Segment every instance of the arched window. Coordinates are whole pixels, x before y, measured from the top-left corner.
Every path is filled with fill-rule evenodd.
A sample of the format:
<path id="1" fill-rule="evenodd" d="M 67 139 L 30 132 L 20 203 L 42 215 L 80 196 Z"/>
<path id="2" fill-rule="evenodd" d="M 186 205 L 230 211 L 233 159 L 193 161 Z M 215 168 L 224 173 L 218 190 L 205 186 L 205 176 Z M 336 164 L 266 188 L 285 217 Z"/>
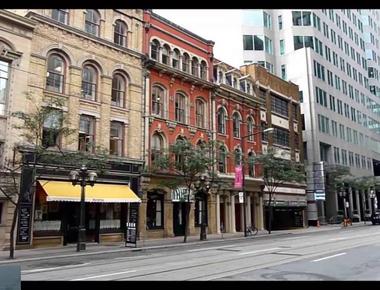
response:
<path id="1" fill-rule="evenodd" d="M 200 66 L 201 78 L 205 80 L 207 79 L 207 66 L 206 62 L 202 60 Z"/>
<path id="2" fill-rule="evenodd" d="M 52 54 L 48 57 L 47 68 L 46 89 L 50 91 L 58 92 L 59 93 L 63 93 L 64 85 L 65 64 L 64 60 L 60 55 L 56 54 Z"/>
<path id="3" fill-rule="evenodd" d="M 236 148 L 234 152 L 235 162 L 235 164 L 236 166 L 241 165 L 242 157 L 241 149 L 240 148 Z"/>
<path id="4" fill-rule="evenodd" d="M 151 44 L 151 58 L 157 60 L 158 60 L 159 54 L 159 49 L 160 45 L 158 41 L 157 40 L 153 40 Z"/>
<path id="5" fill-rule="evenodd" d="M 227 165 L 227 163 L 226 158 L 227 154 L 226 150 L 224 146 L 222 146 L 219 148 L 218 161 L 218 171 L 221 173 L 226 173 Z"/>
<path id="6" fill-rule="evenodd" d="M 199 75 L 198 70 L 199 62 L 197 58 L 195 57 L 193 57 L 192 60 L 192 65 L 191 74 L 198 77 Z"/>
<path id="7" fill-rule="evenodd" d="M 254 177 L 255 175 L 255 169 L 254 158 L 254 154 L 252 151 L 248 153 L 248 162 L 249 172 L 249 176 Z"/>
<path id="8" fill-rule="evenodd" d="M 52 19 L 53 19 L 64 24 L 68 24 L 68 18 L 69 10 L 67 9 L 52 9 Z"/>
<path id="9" fill-rule="evenodd" d="M 233 115 L 233 136 L 236 138 L 240 138 L 240 126 L 241 120 L 240 116 L 236 111 Z"/>
<path id="10" fill-rule="evenodd" d="M 153 86 L 152 91 L 152 114 L 164 117 L 164 108 L 163 103 L 164 105 L 164 99 L 165 91 L 162 87 L 158 86 Z"/>
<path id="11" fill-rule="evenodd" d="M 110 134 L 110 155 L 123 156 L 124 150 L 124 123 L 115 121 L 111 121 Z"/>
<path id="12" fill-rule="evenodd" d="M 196 101 L 196 123 L 197 127 L 205 128 L 205 105 L 204 101 L 198 98 Z"/>
<path id="13" fill-rule="evenodd" d="M 83 66 L 82 83 L 82 98 L 83 98 L 94 101 L 96 100 L 97 84 L 97 80 L 98 78 L 96 69 L 91 65 L 87 64 Z"/>
<path id="14" fill-rule="evenodd" d="M 251 87 L 250 83 L 247 83 L 247 87 L 246 85 L 247 91 L 246 90 L 247 94 L 251 94 Z"/>
<path id="15" fill-rule="evenodd" d="M 182 123 L 186 123 L 186 98 L 183 94 L 179 93 L 177 93 L 175 99 L 175 120 Z"/>
<path id="16" fill-rule="evenodd" d="M 163 137 L 160 134 L 156 133 L 152 136 L 151 147 L 151 159 L 152 163 L 156 160 L 158 159 L 162 152 L 164 143 Z"/>
<path id="17" fill-rule="evenodd" d="M 179 59 L 180 53 L 178 49 L 174 49 L 173 51 L 172 64 L 173 68 L 179 69 Z"/>
<path id="18" fill-rule="evenodd" d="M 185 157 L 183 153 L 184 152 L 178 151 L 180 152 L 176 152 L 175 157 L 175 161 L 177 165 L 176 167 L 179 168 L 181 168 L 181 164 L 185 161 Z M 175 144 L 180 144 L 182 143 L 183 145 L 187 144 L 187 141 L 185 137 L 182 137 L 180 136 L 176 139 Z M 185 146 L 182 146 L 178 148 L 182 148 Z"/>
<path id="19" fill-rule="evenodd" d="M 185 72 L 189 72 L 189 66 L 190 58 L 188 54 L 186 53 L 184 53 L 182 59 L 182 70 Z"/>
<path id="20" fill-rule="evenodd" d="M 119 73 L 115 73 L 112 80 L 112 88 L 111 101 L 111 105 L 120 107 L 124 107 L 125 106 L 126 92 L 126 80 L 124 76 L 123 75 Z"/>
<path id="21" fill-rule="evenodd" d="M 217 114 L 218 124 L 218 133 L 225 134 L 226 134 L 226 117 L 227 119 L 226 109 L 224 107 L 220 107 Z"/>
<path id="22" fill-rule="evenodd" d="M 162 52 L 162 63 L 167 65 L 171 64 L 169 63 L 169 59 L 170 47 L 169 46 L 165 44 L 163 47 Z"/>
<path id="23" fill-rule="evenodd" d="M 223 83 L 223 72 L 221 71 L 219 71 L 218 75 L 218 79 L 219 83 Z"/>
<path id="24" fill-rule="evenodd" d="M 253 136 L 254 130 L 254 121 L 252 117 L 248 117 L 247 122 L 247 130 L 248 140 L 250 141 L 254 141 L 254 134 Z"/>
<path id="25" fill-rule="evenodd" d="M 85 31 L 96 36 L 99 36 L 100 16 L 99 12 L 97 10 L 91 9 L 86 9 L 85 26 Z"/>
<path id="26" fill-rule="evenodd" d="M 127 47 L 127 38 L 128 28 L 126 24 L 122 21 L 121 20 L 117 20 L 115 23 L 114 34 L 114 43 L 121 46 L 126 47 Z"/>

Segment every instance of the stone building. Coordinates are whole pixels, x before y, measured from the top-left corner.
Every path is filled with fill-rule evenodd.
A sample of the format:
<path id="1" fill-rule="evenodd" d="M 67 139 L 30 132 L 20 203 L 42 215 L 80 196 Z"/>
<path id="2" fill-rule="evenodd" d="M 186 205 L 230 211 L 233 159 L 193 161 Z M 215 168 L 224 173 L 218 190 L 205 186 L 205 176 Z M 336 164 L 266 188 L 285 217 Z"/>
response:
<path id="1" fill-rule="evenodd" d="M 21 141 L 19 136 L 13 126 L 17 120 L 11 115 L 13 112 L 26 110 L 26 105 L 24 101 L 27 88 L 28 71 L 30 66 L 31 42 L 33 31 L 35 27 L 35 22 L 5 10 L 0 10 L 0 109 L 0 186 L 8 188 L 13 182 L 6 177 L 5 169 L 13 158 L 13 149 L 15 145 Z M 13 216 L 14 208 L 13 204 L 0 192 L 0 250 L 8 247 L 10 236 L 10 229 Z"/>
<path id="2" fill-rule="evenodd" d="M 52 148 L 58 145 L 65 151 L 82 151 L 92 155 L 100 147 L 109 153 L 107 160 L 109 171 L 98 178 L 97 188 L 102 190 L 103 197 L 86 202 L 86 219 L 87 240 L 99 242 L 123 239 L 131 201 L 140 202 L 136 195 L 139 191 L 139 179 L 142 167 L 144 131 L 142 115 L 143 106 L 142 57 L 142 47 L 143 17 L 142 10 L 122 9 L 37 9 L 14 11 L 24 15 L 25 21 L 33 20 L 36 24 L 33 34 L 29 57 L 29 66 L 25 73 L 28 78 L 28 91 L 36 104 L 44 105 L 50 97 L 59 98 L 64 101 L 63 111 L 68 114 L 71 128 L 76 130 L 75 136 L 64 137 L 56 136 L 51 140 L 45 142 L 46 147 Z M 35 199 L 30 202 L 23 201 L 25 212 L 31 212 L 30 228 L 18 229 L 17 242 L 19 246 L 32 246 L 64 244 L 75 242 L 77 238 L 79 207 L 79 197 L 71 202 L 61 202 L 68 199 L 67 194 L 62 188 L 69 183 L 69 168 L 59 171 L 49 172 L 42 165 L 38 172 Z M 107 186 L 112 185 L 124 186 L 130 194 L 130 199 L 118 200 Z M 48 134 L 54 125 L 52 120 L 44 122 L 43 134 Z M 26 167 L 21 179 L 25 182 L 30 173 Z M 70 182 L 70 190 L 80 191 L 80 186 L 73 187 Z M 21 183 L 21 194 L 25 189 L 25 184 Z M 24 162 L 28 162 L 28 155 L 24 154 Z M 28 148 L 23 148 L 23 153 L 28 152 Z M 91 195 L 90 190 L 86 201 Z"/>

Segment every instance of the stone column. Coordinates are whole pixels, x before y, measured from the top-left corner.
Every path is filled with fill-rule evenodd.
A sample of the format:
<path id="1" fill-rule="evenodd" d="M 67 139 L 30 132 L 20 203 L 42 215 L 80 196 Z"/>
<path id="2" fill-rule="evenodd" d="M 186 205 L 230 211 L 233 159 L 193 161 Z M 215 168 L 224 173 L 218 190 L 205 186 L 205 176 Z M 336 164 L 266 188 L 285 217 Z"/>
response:
<path id="1" fill-rule="evenodd" d="M 246 203 L 247 207 L 246 208 L 247 226 L 252 226 L 251 213 L 251 195 L 248 195 Z"/>
<path id="2" fill-rule="evenodd" d="M 165 194 L 164 205 L 164 222 L 163 220 L 164 228 L 164 237 L 174 237 L 173 226 L 173 202 L 172 202 L 170 194 Z"/>
<path id="3" fill-rule="evenodd" d="M 257 218 L 258 223 L 257 226 L 259 230 L 263 230 L 264 228 L 264 210 L 263 205 L 264 207 L 263 201 L 263 197 L 261 194 L 259 197 L 258 216 L 258 220 Z"/>
<path id="4" fill-rule="evenodd" d="M 228 202 L 229 198 L 225 196 L 223 197 L 224 201 L 224 208 L 225 224 L 224 226 L 225 232 L 229 232 L 230 230 L 230 223 L 231 225 L 230 218 L 230 205 L 231 207 L 229 200 Z"/>
<path id="5" fill-rule="evenodd" d="M 357 207 L 357 209 L 359 217 L 359 221 L 362 221 L 361 216 L 360 201 L 359 196 L 359 192 L 356 188 L 355 193 L 355 195 Z"/>
<path id="6" fill-rule="evenodd" d="M 336 213 L 336 215 L 339 209 L 339 204 L 338 193 L 336 190 L 335 195 L 335 201 Z"/>
<path id="7" fill-rule="evenodd" d="M 179 70 L 183 71 L 182 70 L 183 66 L 182 67 L 182 62 L 183 56 L 181 55 L 179 55 Z"/>
<path id="8" fill-rule="evenodd" d="M 352 189 L 353 188 L 349 187 L 349 217 L 352 218 L 353 212 L 353 198 Z"/>
<path id="9" fill-rule="evenodd" d="M 189 227 L 190 235 L 195 235 L 197 232 L 195 226 L 195 203 L 193 202 L 191 202 L 189 218 Z"/>
<path id="10" fill-rule="evenodd" d="M 371 198 L 369 196 L 370 190 L 369 188 L 366 192 L 366 198 L 367 202 L 370 215 L 372 215 L 372 209 L 371 202 Z"/>
<path id="11" fill-rule="evenodd" d="M 361 200 L 363 208 L 363 214 L 364 220 L 366 216 L 367 204 L 366 206 L 365 191 L 363 190 L 362 189 L 360 193 L 361 199 Z"/>
<path id="12" fill-rule="evenodd" d="M 161 64 L 162 62 L 162 46 L 159 47 L 158 60 Z"/>
<path id="13" fill-rule="evenodd" d="M 230 192 L 230 225 L 230 231 L 231 233 L 235 233 L 236 232 L 235 215 L 235 196 Z"/>
<path id="14" fill-rule="evenodd" d="M 240 231 L 243 232 L 244 232 L 244 212 L 245 208 L 244 207 L 244 203 L 241 203 L 239 209 L 240 207 Z"/>
<path id="15" fill-rule="evenodd" d="M 220 234 L 220 196 L 217 192 L 216 197 L 216 233 L 219 234 Z"/>
<path id="16" fill-rule="evenodd" d="M 147 192 L 143 192 L 143 197 L 142 195 L 141 202 L 139 207 L 138 218 L 138 231 L 140 239 L 141 240 L 146 240 L 146 218 L 147 212 L 146 214 L 147 206 Z"/>
<path id="17" fill-rule="evenodd" d="M 208 212 L 207 210 L 208 216 L 208 228 L 207 226 L 208 231 L 206 231 L 210 234 L 218 233 L 217 232 L 217 224 L 216 222 L 217 218 L 217 214 L 216 205 L 217 207 L 216 200 L 216 196 L 212 193 L 211 192 L 208 196 L 208 204 L 207 202 L 208 208 Z"/>

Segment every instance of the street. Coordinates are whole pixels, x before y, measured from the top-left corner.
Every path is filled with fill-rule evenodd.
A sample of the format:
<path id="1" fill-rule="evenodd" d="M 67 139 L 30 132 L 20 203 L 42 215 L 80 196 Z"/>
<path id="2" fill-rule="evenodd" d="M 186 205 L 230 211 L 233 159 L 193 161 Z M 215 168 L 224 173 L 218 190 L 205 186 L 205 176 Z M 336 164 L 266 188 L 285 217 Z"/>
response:
<path id="1" fill-rule="evenodd" d="M 362 227 L 344 228 L 338 227 L 334 230 L 309 233 L 276 235 L 278 236 L 249 237 L 246 239 L 230 241 L 226 240 L 208 244 L 189 245 L 166 249 L 138 250 L 131 252 L 110 253 L 98 255 L 82 256 L 41 261 L 28 261 L 20 263 L 22 271 L 22 281 L 43 280 L 88 281 L 100 280 L 104 281 L 111 280 L 125 281 L 130 280 L 281 280 L 380 280 L 380 227 L 368 224 Z"/>

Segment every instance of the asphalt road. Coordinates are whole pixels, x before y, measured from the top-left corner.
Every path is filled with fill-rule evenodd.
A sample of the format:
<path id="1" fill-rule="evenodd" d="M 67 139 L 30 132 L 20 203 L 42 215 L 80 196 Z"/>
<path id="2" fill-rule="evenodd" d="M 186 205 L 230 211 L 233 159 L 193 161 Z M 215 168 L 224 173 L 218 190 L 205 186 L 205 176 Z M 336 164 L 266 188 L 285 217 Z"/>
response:
<path id="1" fill-rule="evenodd" d="M 22 281 L 43 280 L 77 281 L 114 280 L 224 280 L 380 280 L 380 226 L 368 226 L 353 228 L 345 228 L 328 231 L 303 234 L 292 234 L 260 238 L 250 237 L 244 240 L 232 241 L 223 241 L 211 244 L 191 245 L 184 247 L 166 249 L 146 250 L 133 252 L 111 253 L 102 255 L 73 257 L 54 260 L 21 262 Z"/>

